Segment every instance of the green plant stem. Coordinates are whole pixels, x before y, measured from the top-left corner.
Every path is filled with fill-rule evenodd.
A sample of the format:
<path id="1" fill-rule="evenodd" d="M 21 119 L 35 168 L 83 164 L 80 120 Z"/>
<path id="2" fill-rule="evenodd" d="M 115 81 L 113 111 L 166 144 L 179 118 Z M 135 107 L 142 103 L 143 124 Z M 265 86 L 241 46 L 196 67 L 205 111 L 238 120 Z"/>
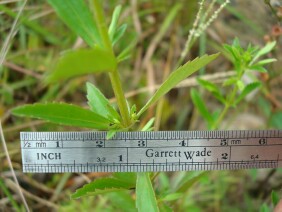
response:
<path id="1" fill-rule="evenodd" d="M 239 87 L 235 84 L 233 89 L 229 97 L 228 99 L 227 97 L 227 102 L 223 110 L 219 116 L 219 117 L 214 123 L 211 128 L 211 130 L 213 130 L 218 129 L 219 125 L 222 121 L 226 115 L 231 106 L 235 105 L 234 104 L 235 98 L 237 93 L 239 89 Z M 245 72 L 246 68 L 245 65 L 238 67 L 238 73 L 237 80 L 241 80 L 242 77 Z"/>
<path id="2" fill-rule="evenodd" d="M 110 39 L 108 33 L 107 27 L 104 14 L 103 12 L 103 8 L 100 0 L 92 0 L 92 7 L 94 11 L 95 20 L 98 27 L 98 32 L 99 30 L 100 35 L 102 38 L 103 43 L 106 49 L 107 48 L 113 55 L 113 51 Z"/>
<path id="3" fill-rule="evenodd" d="M 117 71 L 117 70 L 114 71 L 109 73 L 110 78 L 112 86 L 115 96 L 116 97 L 119 109 L 125 125 L 125 128 L 130 126 L 131 125 L 129 112 L 124 93 L 122 89 L 120 77 Z"/>
<path id="4" fill-rule="evenodd" d="M 130 116 L 126 101 L 122 87 L 120 77 L 118 72 L 117 69 L 109 71 L 109 74 L 112 86 L 115 96 L 117 100 L 118 105 L 125 127 L 124 125 L 125 128 L 129 126 L 130 126 L 131 122 L 130 121 Z M 102 38 L 103 43 L 105 47 L 110 53 L 114 55 L 113 49 L 111 43 L 108 33 L 108 32 L 101 2 L 100 0 L 92 0 L 92 6 L 94 11 L 95 19 L 98 29 L 99 32 Z"/>
<path id="5" fill-rule="evenodd" d="M 226 115 L 228 111 L 233 104 L 236 96 L 236 94 L 238 91 L 238 87 L 239 86 L 235 85 L 234 89 L 233 89 L 229 99 L 220 115 L 219 116 L 219 117 L 214 123 L 211 128 L 211 130 L 213 130 L 218 129 L 219 125 L 222 121 Z"/>

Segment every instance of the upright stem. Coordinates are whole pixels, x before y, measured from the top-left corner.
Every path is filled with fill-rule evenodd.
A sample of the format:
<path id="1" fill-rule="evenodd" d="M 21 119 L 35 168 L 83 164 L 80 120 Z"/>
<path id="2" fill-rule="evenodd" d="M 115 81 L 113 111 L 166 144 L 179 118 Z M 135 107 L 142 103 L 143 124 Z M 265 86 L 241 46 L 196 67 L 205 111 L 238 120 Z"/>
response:
<path id="1" fill-rule="evenodd" d="M 117 70 L 112 71 L 114 72 L 109 72 L 109 74 L 112 86 L 115 96 L 116 97 L 120 113 L 124 122 L 125 127 L 126 127 L 130 126 L 131 122 L 130 121 L 130 117 L 128 108 L 124 94 L 121 84 L 121 82 L 119 74 Z"/>
<path id="2" fill-rule="evenodd" d="M 112 86 L 118 105 L 125 127 L 131 126 L 130 125 L 130 116 L 126 101 L 122 87 L 120 77 L 118 72 L 117 69 L 113 69 L 115 70 L 110 70 L 109 74 Z M 106 24 L 105 18 L 100 0 L 92 0 L 93 10 L 94 10 L 95 20 L 105 48 L 114 56 L 115 56 L 113 50 L 111 42 L 108 34 L 108 30 Z"/>
<path id="3" fill-rule="evenodd" d="M 113 51 L 110 39 L 108 35 L 107 25 L 106 24 L 105 17 L 103 12 L 103 8 L 101 4 L 100 0 L 92 0 L 93 7 L 94 13 L 95 18 L 99 33 L 102 38 L 103 43 L 106 49 L 107 48 L 112 54 L 113 52 Z"/>
<path id="4" fill-rule="evenodd" d="M 219 117 L 214 123 L 211 128 L 211 130 L 214 130 L 218 128 L 220 123 L 221 123 L 227 113 L 229 109 L 234 103 L 236 95 L 238 91 L 238 87 L 236 84 L 235 87 L 234 87 L 230 96 L 228 99 L 228 101 L 225 105 L 224 109 L 223 110 L 219 116 Z M 240 77 L 237 79 L 241 79 L 241 74 Z"/>

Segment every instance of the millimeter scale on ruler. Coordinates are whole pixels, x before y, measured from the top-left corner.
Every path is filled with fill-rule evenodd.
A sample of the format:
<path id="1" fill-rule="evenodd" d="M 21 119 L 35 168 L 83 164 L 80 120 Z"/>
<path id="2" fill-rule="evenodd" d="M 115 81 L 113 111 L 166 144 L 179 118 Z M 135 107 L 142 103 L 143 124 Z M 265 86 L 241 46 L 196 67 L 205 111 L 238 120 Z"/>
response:
<path id="1" fill-rule="evenodd" d="M 21 132 L 20 138 L 21 142 L 23 172 L 51 173 L 76 172 L 145 172 L 168 171 L 213 170 L 225 170 L 260 168 L 275 168 L 282 167 L 282 130 L 230 130 L 226 131 L 168 131 L 146 132 L 118 132 L 112 139 L 106 140 L 106 132 Z"/>

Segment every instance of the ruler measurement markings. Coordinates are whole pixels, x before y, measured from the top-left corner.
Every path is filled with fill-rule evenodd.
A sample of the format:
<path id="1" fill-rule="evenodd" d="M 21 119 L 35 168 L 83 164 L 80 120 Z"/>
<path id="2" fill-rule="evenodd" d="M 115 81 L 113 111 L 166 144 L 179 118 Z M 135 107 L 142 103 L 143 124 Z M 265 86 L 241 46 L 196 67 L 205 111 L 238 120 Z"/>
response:
<path id="1" fill-rule="evenodd" d="M 278 134 L 277 131 L 271 131 L 270 135 L 260 136 L 255 135 L 249 136 L 247 137 L 252 138 L 257 138 L 261 137 L 272 138 L 281 138 L 280 131 Z M 40 136 L 37 138 L 31 137 L 27 135 L 30 135 L 32 135 L 32 133 L 28 132 L 23 132 L 21 133 L 22 135 L 21 140 L 48 140 L 46 139 L 42 139 L 42 137 Z M 241 135 L 242 136 L 227 135 L 229 136 L 206 136 L 201 138 L 211 138 L 215 139 L 226 138 L 228 139 L 233 138 L 247 138 Z M 65 136 L 59 136 L 59 139 L 66 141 L 69 140 L 74 140 L 72 139 L 68 139 L 63 137 Z M 199 139 L 199 136 L 191 136 L 187 138 Z M 137 140 L 141 138 L 139 138 L 133 137 L 135 138 L 131 138 L 131 140 Z M 67 134 L 67 132 L 59 132 L 63 134 L 61 135 Z M 178 138 L 186 138 L 186 136 L 182 136 Z M 155 138 L 153 139 L 158 140 L 162 140 L 162 138 L 159 139 Z M 183 131 L 180 131 L 180 133 L 183 133 Z M 161 132 L 165 132 L 167 131 L 163 131 Z M 26 135 L 28 136 L 27 137 L 24 136 Z M 114 140 L 118 140 L 120 139 L 116 139 Z M 40 133 L 37 134 L 40 135 Z M 95 139 L 94 136 L 93 139 Z M 148 132 L 151 133 L 153 132 Z M 274 136 L 273 134 L 274 132 Z M 55 140 L 54 138 L 53 140 Z"/>
<path id="2" fill-rule="evenodd" d="M 276 130 L 274 131 L 203 131 L 184 132 L 180 131 L 174 132 L 136 132 L 132 133 L 124 132 L 114 137 L 119 138 L 125 138 L 125 140 L 116 140 L 116 146 L 107 148 L 108 150 L 115 149 L 119 151 L 126 149 L 125 155 L 127 156 L 126 163 L 118 164 L 121 172 L 121 167 L 126 168 L 127 171 L 132 168 L 135 172 L 136 169 L 140 171 L 184 170 L 190 169 L 190 167 L 194 170 L 214 170 L 219 165 L 219 169 L 235 169 L 238 167 L 248 168 L 271 167 L 277 167 L 282 164 L 279 158 L 280 146 L 282 146 L 281 137 L 281 131 Z M 105 138 L 106 133 L 96 132 L 92 132 L 88 133 L 78 132 L 69 133 L 65 132 L 56 132 L 51 134 L 38 132 L 34 133 L 21 133 L 21 144 L 24 158 L 24 153 L 28 154 L 40 149 L 53 151 L 55 148 L 40 146 L 30 147 L 25 147 L 24 143 L 30 141 L 30 142 L 43 141 L 51 141 L 61 140 L 61 149 L 65 149 L 67 154 L 72 149 L 82 149 L 87 149 L 99 150 L 99 148 L 84 147 L 85 134 L 90 140 L 99 139 L 103 139 L 105 148 L 108 141 Z M 198 152 L 203 149 L 212 150 L 215 154 L 207 161 L 208 157 L 197 158 L 195 162 L 192 158 L 192 162 L 186 161 L 182 157 L 172 159 L 168 162 L 167 158 L 158 159 L 158 162 L 147 158 L 143 155 L 145 149 L 152 148 L 161 151 L 165 151 L 174 148 L 181 148 L 181 145 L 171 145 L 171 143 L 179 143 L 180 139 L 186 140 L 186 145 L 181 149 L 186 150 L 187 148 L 191 150 L 199 148 Z M 216 157 L 216 163 L 213 162 L 214 157 L 227 147 L 221 145 L 217 142 L 224 138 L 239 138 L 243 141 L 239 144 L 230 142 L 229 151 L 229 161 L 219 161 Z M 258 160 L 254 157 L 254 161 L 246 160 L 247 154 L 252 152 L 254 147 L 260 147 L 263 151 L 258 151 L 259 157 L 268 158 L 272 158 L 272 151 L 278 151 L 276 160 Z M 118 169 L 113 159 L 113 166 L 110 162 L 100 163 L 98 166 L 94 164 L 94 169 L 98 171 L 106 170 L 111 171 L 119 170 Z M 24 165 L 23 167 L 24 171 L 36 172 L 43 171 L 42 164 L 39 170 L 39 165 L 34 163 L 32 167 L 26 165 L 30 161 L 23 160 Z M 80 168 L 75 165 L 68 168 L 68 170 L 83 171 L 82 167 L 88 171 L 92 171 L 88 168 L 88 160 L 86 156 L 80 163 Z M 234 153 L 244 147 L 244 161 L 234 161 L 232 154 L 234 148 L 230 146 L 235 146 Z M 48 159 L 47 164 L 47 172 L 60 172 L 59 166 L 61 165 L 52 164 Z M 141 164 L 137 165 L 133 163 L 128 163 L 136 156 L 140 157 Z M 145 144 L 138 147 L 133 145 L 141 139 L 145 140 Z M 150 140 L 154 140 L 160 146 L 154 146 L 148 145 Z M 81 145 L 69 147 L 70 142 L 74 142 Z M 129 150 L 132 150 L 134 154 L 129 158 Z M 129 145 L 125 144 L 127 138 L 130 138 Z M 210 136 L 212 145 L 207 142 L 203 143 L 206 140 L 210 140 Z M 198 142 L 204 145 L 198 145 L 192 146 Z M 158 163 L 164 159 L 167 163 Z M 105 152 L 106 155 L 111 155 L 111 152 Z M 268 149 L 268 153 L 264 155 L 264 151 Z M 142 162 L 142 157 L 147 160 Z M 163 143 L 165 138 L 167 142 Z M 85 166 L 86 160 L 87 166 Z"/>

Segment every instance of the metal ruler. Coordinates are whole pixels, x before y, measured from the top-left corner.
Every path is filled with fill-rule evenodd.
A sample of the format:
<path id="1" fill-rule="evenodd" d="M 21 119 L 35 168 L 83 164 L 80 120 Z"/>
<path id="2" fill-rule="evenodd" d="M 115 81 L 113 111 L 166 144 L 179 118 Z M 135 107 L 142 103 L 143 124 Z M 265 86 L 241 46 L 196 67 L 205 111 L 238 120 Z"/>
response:
<path id="1" fill-rule="evenodd" d="M 112 139 L 106 140 L 106 132 L 21 132 L 21 141 L 23 172 L 50 173 L 75 172 L 141 172 L 172 171 L 209 170 L 264 168 L 275 168 L 282 167 L 282 130 L 248 130 L 244 131 L 234 130 L 228 131 L 168 131 L 146 132 L 119 132 Z"/>

